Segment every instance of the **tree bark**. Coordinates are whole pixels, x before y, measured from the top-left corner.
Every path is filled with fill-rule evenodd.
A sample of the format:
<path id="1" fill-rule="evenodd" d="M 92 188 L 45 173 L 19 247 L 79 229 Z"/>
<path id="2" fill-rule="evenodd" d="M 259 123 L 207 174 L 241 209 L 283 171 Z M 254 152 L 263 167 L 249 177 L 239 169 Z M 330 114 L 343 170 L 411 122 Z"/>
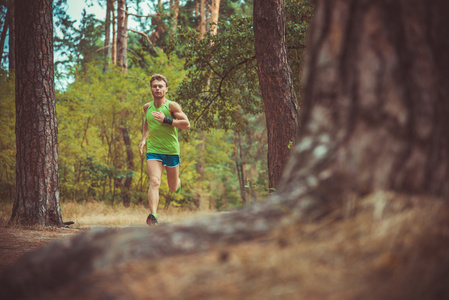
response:
<path id="1" fill-rule="evenodd" d="M 131 145 L 131 142 L 128 131 L 128 129 L 126 126 L 121 128 L 121 133 L 125 147 L 127 168 L 128 172 L 133 172 L 134 166 L 134 154 L 133 149 Z M 131 196 L 130 191 L 133 177 L 129 173 L 125 180 L 123 184 L 122 194 L 122 198 L 123 204 L 125 207 L 129 207 L 131 202 Z"/>
<path id="2" fill-rule="evenodd" d="M 15 22 L 17 36 L 16 59 L 16 145 L 17 149 L 16 162 L 16 196 L 10 221 L 29 225 L 56 226 L 62 226 L 62 222 L 59 199 L 58 164 L 58 135 L 55 105 L 53 47 L 52 0 L 38 0 L 34 1 L 16 0 L 16 11 Z"/>
<path id="3" fill-rule="evenodd" d="M 123 71 L 127 71 L 127 23 L 126 4 L 126 0 L 118 0 L 117 11 L 117 65 L 121 67 Z"/>
<path id="4" fill-rule="evenodd" d="M 290 70 L 287 59 L 287 53 L 285 35 L 285 22 L 284 1 L 271 1 L 254 0 L 254 26 L 256 58 L 258 63 L 258 68 L 259 82 L 265 110 L 267 126 L 268 140 L 268 158 L 269 186 L 270 190 L 275 189 L 281 177 L 289 156 L 289 146 L 295 141 L 296 133 L 298 126 L 298 107 Z"/>
<path id="5" fill-rule="evenodd" d="M 247 203 L 245 187 L 246 178 L 245 173 L 245 161 L 243 158 L 241 138 L 241 136 L 239 132 L 235 132 L 234 135 L 234 147 L 235 161 L 239 184 L 240 189 L 240 193 L 242 201 L 242 207 L 246 206 Z"/>
<path id="6" fill-rule="evenodd" d="M 106 10 L 105 27 L 105 33 L 104 48 L 105 46 L 104 52 L 106 63 L 108 63 L 111 58 L 111 21 L 112 11 L 114 6 L 112 2 L 114 1 L 112 0 L 107 0 Z"/>
<path id="7" fill-rule="evenodd" d="M 449 9 L 449 2 L 420 0 L 406 1 L 339 1 L 317 1 L 316 15 L 310 38 L 310 49 L 306 63 L 302 125 L 299 137 L 280 188 L 280 197 L 294 201 L 301 199 L 302 207 L 308 207 L 313 216 L 322 215 L 343 204 L 352 195 L 363 195 L 380 189 L 413 194 L 424 194 L 447 197 L 449 192 L 449 117 L 449 41 L 449 22 L 445 14 Z"/>
<path id="8" fill-rule="evenodd" d="M 115 12 L 115 0 L 111 0 L 111 5 L 112 19 L 112 52 L 111 54 L 112 58 L 112 62 L 115 66 L 117 62 L 117 32 L 116 28 L 117 24 L 117 20 Z"/>
<path id="9" fill-rule="evenodd" d="M 199 25 L 200 39 L 203 39 L 205 35 L 206 31 L 206 23 L 205 19 L 206 9 L 205 0 L 200 0 L 200 5 L 199 7 L 200 11 L 199 16 L 200 14 L 200 23 Z"/>
<path id="10" fill-rule="evenodd" d="M 211 13 L 210 22 L 213 23 L 218 24 L 219 18 L 219 14 L 220 0 L 211 0 Z M 215 34 L 216 36 L 218 27 L 216 25 L 212 25 L 211 32 L 214 36 Z"/>

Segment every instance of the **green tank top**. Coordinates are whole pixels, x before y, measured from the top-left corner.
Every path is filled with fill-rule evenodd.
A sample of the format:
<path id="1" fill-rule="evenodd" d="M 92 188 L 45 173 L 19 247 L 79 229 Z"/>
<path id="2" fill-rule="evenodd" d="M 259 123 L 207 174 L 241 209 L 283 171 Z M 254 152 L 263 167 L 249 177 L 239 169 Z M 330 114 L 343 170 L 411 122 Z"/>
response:
<path id="1" fill-rule="evenodd" d="M 169 106 L 170 100 L 168 100 L 160 108 L 156 108 L 153 101 L 151 101 L 146 113 L 146 117 L 149 130 L 149 136 L 147 144 L 147 153 L 152 153 L 170 155 L 180 155 L 180 151 L 178 139 L 178 129 L 171 125 L 159 122 L 153 119 L 151 112 L 155 111 L 164 113 L 164 115 L 171 118 L 169 110 Z"/>

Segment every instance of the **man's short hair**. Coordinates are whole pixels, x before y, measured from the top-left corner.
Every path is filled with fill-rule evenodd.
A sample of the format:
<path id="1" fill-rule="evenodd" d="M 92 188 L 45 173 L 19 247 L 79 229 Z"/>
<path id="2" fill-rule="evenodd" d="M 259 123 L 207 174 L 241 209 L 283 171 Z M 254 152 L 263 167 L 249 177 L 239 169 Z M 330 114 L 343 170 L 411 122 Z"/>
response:
<path id="1" fill-rule="evenodd" d="M 166 85 L 167 88 L 168 86 L 168 81 L 166 77 L 160 74 L 156 74 L 152 75 L 152 76 L 150 80 L 150 86 L 152 86 L 153 81 L 157 80 L 160 81 L 164 81 Z"/>

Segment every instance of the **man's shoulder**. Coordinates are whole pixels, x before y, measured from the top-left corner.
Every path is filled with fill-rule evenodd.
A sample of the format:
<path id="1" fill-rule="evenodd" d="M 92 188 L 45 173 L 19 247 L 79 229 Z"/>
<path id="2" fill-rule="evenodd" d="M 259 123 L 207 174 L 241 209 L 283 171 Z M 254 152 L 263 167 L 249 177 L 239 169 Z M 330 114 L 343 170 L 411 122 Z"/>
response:
<path id="1" fill-rule="evenodd" d="M 180 107 L 180 105 L 176 102 L 171 100 L 167 101 L 169 102 L 169 108 L 170 110 L 175 109 L 181 108 Z"/>
<path id="2" fill-rule="evenodd" d="M 154 101 L 152 101 L 147 103 L 145 104 L 144 104 L 143 108 L 144 112 L 146 112 L 150 106 L 151 104 L 152 106 Z"/>

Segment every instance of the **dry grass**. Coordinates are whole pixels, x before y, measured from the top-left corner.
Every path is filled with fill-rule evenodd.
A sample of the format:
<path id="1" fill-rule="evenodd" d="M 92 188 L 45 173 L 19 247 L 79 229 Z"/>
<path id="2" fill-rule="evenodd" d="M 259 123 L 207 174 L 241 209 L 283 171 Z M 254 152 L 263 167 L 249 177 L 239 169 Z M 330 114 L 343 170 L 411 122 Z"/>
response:
<path id="1" fill-rule="evenodd" d="M 146 218 L 149 213 L 149 209 L 141 205 L 132 205 L 126 209 L 121 204 L 111 205 L 101 202 L 78 202 L 71 201 L 61 203 L 62 216 L 64 221 L 71 221 L 76 222 L 67 229 L 37 226 L 31 226 L 7 225 L 12 212 L 13 204 L 9 203 L 0 202 L 0 271 L 5 267 L 13 263 L 22 256 L 37 248 L 41 247 L 52 241 L 56 240 L 69 238 L 81 232 L 100 227 L 148 227 L 146 224 Z M 160 210 L 158 214 L 159 224 L 170 223 L 181 223 L 190 219 L 206 215 L 215 214 L 218 212 L 209 212 L 187 211 L 173 209 L 168 210 Z"/>
<path id="2" fill-rule="evenodd" d="M 84 202 L 67 201 L 61 203 L 61 209 L 64 222 L 71 221 L 75 222 L 70 228 L 87 228 L 100 226 L 103 227 L 107 226 L 122 227 L 134 227 L 147 226 L 145 222 L 150 210 L 142 205 L 132 205 L 127 208 L 120 204 L 111 205 L 103 202 L 92 201 Z M 168 210 L 159 209 L 158 213 L 158 217 L 160 224 L 169 223 L 181 223 L 192 218 L 218 213 L 213 211 L 205 212 L 182 210 L 173 208 Z M 11 215 L 13 203 L 0 203 L 0 227 L 5 227 Z"/>

